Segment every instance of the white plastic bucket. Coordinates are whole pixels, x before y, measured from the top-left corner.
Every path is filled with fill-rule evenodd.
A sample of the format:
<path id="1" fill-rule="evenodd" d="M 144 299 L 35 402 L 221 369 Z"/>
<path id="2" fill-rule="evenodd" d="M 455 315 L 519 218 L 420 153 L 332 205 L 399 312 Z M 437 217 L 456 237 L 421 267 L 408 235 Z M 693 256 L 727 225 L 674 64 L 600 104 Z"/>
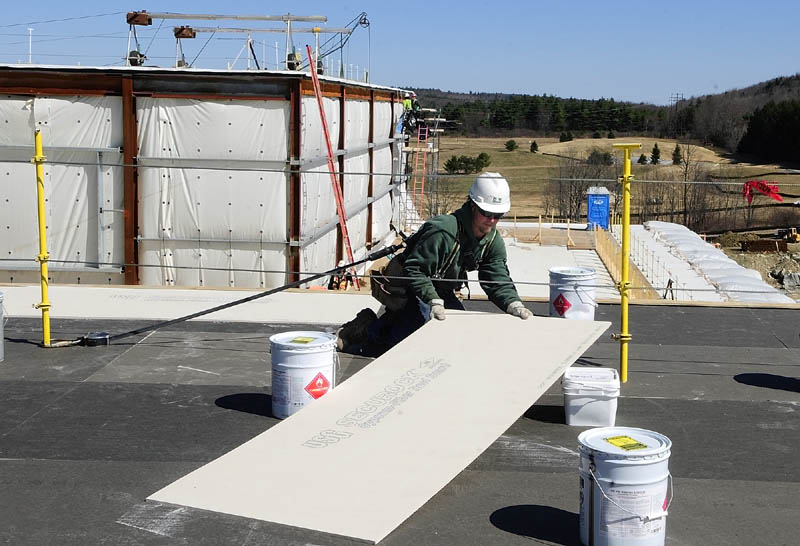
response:
<path id="1" fill-rule="evenodd" d="M 672 499 L 672 480 L 668 469 L 671 441 L 664 435 L 643 429 L 620 427 L 603 427 L 585 431 L 578 436 L 580 448 L 580 537 L 582 544 L 597 546 L 664 546 L 667 512 Z"/>
<path id="2" fill-rule="evenodd" d="M 336 350 L 336 337 L 330 333 L 309 331 L 293 331 L 276 334 L 270 337 L 272 381 L 272 415 L 283 420 L 325 394 L 335 386 L 335 376 L 337 359 Z"/>
<path id="3" fill-rule="evenodd" d="M 3 292 L 0 292 L 0 362 L 4 361 L 4 324 L 5 320 L 4 315 L 4 310 L 3 306 L 4 296 Z"/>
<path id="4" fill-rule="evenodd" d="M 569 319 L 586 320 L 594 320 L 595 309 L 597 305 L 595 298 L 595 286 L 596 273 L 594 269 L 577 267 L 554 267 L 549 269 L 550 293 L 550 316 Z"/>
<path id="5" fill-rule="evenodd" d="M 566 423 L 571 426 L 614 426 L 617 407 L 617 401 L 620 391 L 620 382 L 617 370 L 610 368 L 569 367 L 565 372 L 561 382 L 564 401 Z"/>

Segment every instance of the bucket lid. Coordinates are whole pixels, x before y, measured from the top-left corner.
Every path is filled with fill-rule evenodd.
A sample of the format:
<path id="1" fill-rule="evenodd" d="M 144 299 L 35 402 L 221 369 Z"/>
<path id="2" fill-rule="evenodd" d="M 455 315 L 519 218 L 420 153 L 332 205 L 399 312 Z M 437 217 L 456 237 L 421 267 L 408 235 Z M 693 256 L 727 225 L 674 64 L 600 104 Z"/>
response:
<path id="1" fill-rule="evenodd" d="M 333 334 L 316 331 L 290 331 L 272 335 L 269 339 L 271 345 L 278 345 L 291 348 L 292 350 L 317 349 L 335 344 L 336 338 Z"/>
<path id="2" fill-rule="evenodd" d="M 665 436 L 659 433 L 643 429 L 626 427 L 601 427 L 582 432 L 578 437 L 578 441 L 582 449 L 586 449 L 599 453 L 628 458 L 650 457 L 669 453 L 671 446 L 671 441 Z"/>
<path id="3" fill-rule="evenodd" d="M 619 376 L 616 369 L 610 368 L 600 368 L 578 367 L 572 366 L 565 371 L 562 380 L 563 385 L 569 387 L 578 387 L 592 389 L 597 389 L 612 388 L 619 389 L 620 385 Z"/>
<path id="4" fill-rule="evenodd" d="M 584 276 L 594 276 L 596 272 L 594 269 L 574 266 L 561 266 L 549 268 L 549 272 L 551 276 L 563 276 L 567 277 Z"/>

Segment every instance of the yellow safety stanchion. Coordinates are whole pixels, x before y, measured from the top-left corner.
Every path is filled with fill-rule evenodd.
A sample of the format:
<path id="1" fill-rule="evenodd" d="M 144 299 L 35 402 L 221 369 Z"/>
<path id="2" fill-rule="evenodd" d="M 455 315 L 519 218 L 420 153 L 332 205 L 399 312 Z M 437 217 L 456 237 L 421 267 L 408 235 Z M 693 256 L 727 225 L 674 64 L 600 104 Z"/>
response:
<path id="1" fill-rule="evenodd" d="M 631 182 L 633 178 L 631 174 L 631 149 L 641 149 L 641 143 L 622 143 L 612 145 L 624 151 L 623 176 L 620 181 L 623 185 L 622 238 L 621 251 L 621 278 L 618 286 L 621 298 L 621 332 L 614 337 L 620 341 L 620 378 L 623 383 L 627 382 L 628 360 L 628 344 L 631 338 L 628 328 L 628 310 L 629 296 L 628 291 L 630 287 L 629 272 L 630 238 L 630 208 Z"/>
<path id="2" fill-rule="evenodd" d="M 36 260 L 40 263 L 40 278 L 42 301 L 34 306 L 42 311 L 43 345 L 48 348 L 51 343 L 49 313 L 51 306 L 48 297 L 48 265 L 49 255 L 47 251 L 46 236 L 46 222 L 43 163 L 46 159 L 42 150 L 41 131 L 35 130 L 35 154 L 31 161 L 36 165 L 37 198 L 38 204 L 39 242 L 39 253 Z"/>

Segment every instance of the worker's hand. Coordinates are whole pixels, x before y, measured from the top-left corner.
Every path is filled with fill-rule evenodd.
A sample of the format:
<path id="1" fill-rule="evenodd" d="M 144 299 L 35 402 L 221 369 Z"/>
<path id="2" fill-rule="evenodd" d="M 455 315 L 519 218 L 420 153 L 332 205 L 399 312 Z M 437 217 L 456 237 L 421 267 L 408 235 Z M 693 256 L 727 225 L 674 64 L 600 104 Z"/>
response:
<path id="1" fill-rule="evenodd" d="M 514 301 L 508 305 L 506 311 L 507 313 L 520 318 L 526 320 L 533 316 L 532 312 L 525 307 L 524 306 L 521 301 Z"/>
<path id="2" fill-rule="evenodd" d="M 446 316 L 444 304 L 444 301 L 440 299 L 434 299 L 430 301 L 431 311 L 431 316 L 437 320 L 445 320 Z"/>

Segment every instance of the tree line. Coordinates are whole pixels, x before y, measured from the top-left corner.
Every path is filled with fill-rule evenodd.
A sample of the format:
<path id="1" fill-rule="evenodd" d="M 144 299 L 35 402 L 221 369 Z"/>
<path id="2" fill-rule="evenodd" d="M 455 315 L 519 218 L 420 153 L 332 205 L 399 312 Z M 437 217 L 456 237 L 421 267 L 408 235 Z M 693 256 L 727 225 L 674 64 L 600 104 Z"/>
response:
<path id="1" fill-rule="evenodd" d="M 658 138 L 676 138 L 690 140 L 705 146 L 713 146 L 731 152 L 739 150 L 766 160 L 793 160 L 800 148 L 792 137 L 797 134 L 798 103 L 800 99 L 800 75 L 777 78 L 745 88 L 712 95 L 675 100 L 668 106 L 616 101 L 612 98 L 590 99 L 562 98 L 548 95 L 470 94 L 445 92 L 437 89 L 416 89 L 422 106 L 440 109 L 442 116 L 452 123 L 448 131 L 471 136 L 487 136 L 514 133 L 550 136 L 567 135 L 574 138 L 633 134 Z"/>

